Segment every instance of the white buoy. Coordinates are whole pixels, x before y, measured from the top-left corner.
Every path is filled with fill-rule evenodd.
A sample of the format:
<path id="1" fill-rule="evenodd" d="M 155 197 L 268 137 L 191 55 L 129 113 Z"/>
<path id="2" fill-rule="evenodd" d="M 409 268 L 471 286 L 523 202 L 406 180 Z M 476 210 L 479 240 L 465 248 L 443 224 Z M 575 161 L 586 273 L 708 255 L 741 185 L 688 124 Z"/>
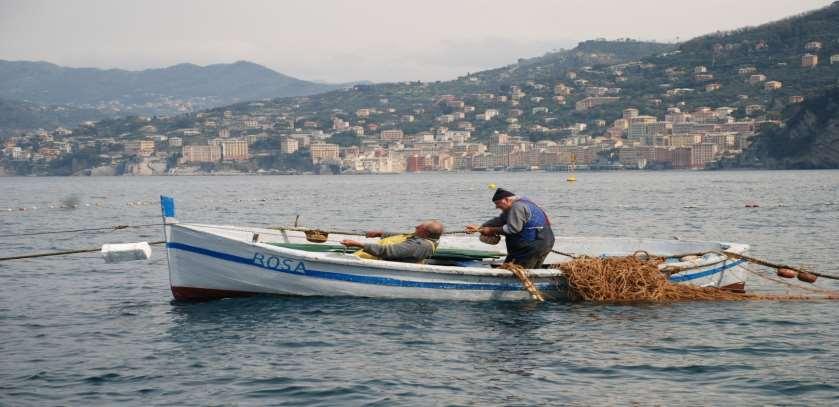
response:
<path id="1" fill-rule="evenodd" d="M 140 242 L 138 243 L 106 244 L 102 245 L 101 253 L 106 263 L 118 263 L 123 262 L 149 259 L 151 254 L 151 248 L 148 242 Z"/>

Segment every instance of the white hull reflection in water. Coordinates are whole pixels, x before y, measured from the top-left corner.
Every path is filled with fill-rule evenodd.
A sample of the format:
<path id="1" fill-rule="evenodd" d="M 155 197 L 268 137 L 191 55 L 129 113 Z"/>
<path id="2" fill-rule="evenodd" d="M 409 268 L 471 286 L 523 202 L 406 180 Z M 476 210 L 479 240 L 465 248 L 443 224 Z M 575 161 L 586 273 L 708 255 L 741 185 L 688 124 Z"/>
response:
<path id="1" fill-rule="evenodd" d="M 334 234 L 321 246 L 307 242 L 305 233 L 298 231 L 197 224 L 172 224 L 167 227 L 167 244 L 171 290 L 176 300 L 199 300 L 265 294 L 308 296 L 346 296 L 384 298 L 487 301 L 492 300 L 528 300 L 530 296 L 510 271 L 492 267 L 503 262 L 503 242 L 495 246 L 488 245 L 471 236 L 444 236 L 440 242 L 440 249 L 455 249 L 473 253 L 473 258 L 435 258 L 424 264 L 405 263 L 362 259 L 337 247 L 334 243 L 346 238 L 376 242 L 360 236 Z M 593 238 L 559 237 L 555 247 L 558 252 L 592 256 L 626 256 L 641 251 L 654 255 L 667 257 L 693 253 L 717 252 L 684 263 L 675 258 L 661 266 L 684 270 L 670 275 L 671 282 L 743 290 L 746 272 L 740 266 L 740 261 L 727 259 L 721 252 L 744 253 L 749 246 L 735 244 L 622 238 Z M 565 282 L 560 269 L 534 269 L 528 271 L 530 278 L 548 300 L 566 300 Z M 569 257 L 553 253 L 546 260 L 546 265 L 570 261 Z M 486 253 L 487 258 L 475 257 L 474 253 Z"/>

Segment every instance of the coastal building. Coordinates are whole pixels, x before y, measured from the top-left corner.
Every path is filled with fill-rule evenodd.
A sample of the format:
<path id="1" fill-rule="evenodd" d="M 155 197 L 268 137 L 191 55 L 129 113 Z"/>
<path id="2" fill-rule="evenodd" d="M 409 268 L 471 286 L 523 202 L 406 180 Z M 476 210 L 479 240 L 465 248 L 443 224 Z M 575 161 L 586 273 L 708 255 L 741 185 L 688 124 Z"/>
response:
<path id="1" fill-rule="evenodd" d="M 455 130 L 447 130 L 444 134 L 444 140 L 453 142 L 457 144 L 467 142 L 471 137 L 471 132 L 467 131 Z"/>
<path id="2" fill-rule="evenodd" d="M 186 163 L 211 163 L 221 161 L 221 152 L 218 145 L 187 145 L 182 147 L 182 156 L 181 160 Z"/>
<path id="3" fill-rule="evenodd" d="M 789 97 L 789 103 L 793 104 L 800 103 L 804 101 L 804 97 L 799 95 L 794 95 Z"/>
<path id="4" fill-rule="evenodd" d="M 691 163 L 692 147 L 679 147 L 673 149 L 673 169 L 687 169 L 691 167 Z"/>
<path id="5" fill-rule="evenodd" d="M 243 120 L 242 121 L 242 126 L 246 129 L 256 129 L 260 127 L 259 122 L 256 120 L 252 118 L 247 118 Z"/>
<path id="6" fill-rule="evenodd" d="M 782 88 L 783 86 L 782 82 L 778 81 L 769 81 L 764 84 L 764 90 L 769 91 L 778 90 Z"/>
<path id="7" fill-rule="evenodd" d="M 401 141 L 404 137 L 403 131 L 398 129 L 394 130 L 385 130 L 381 131 L 380 136 L 381 141 Z"/>
<path id="8" fill-rule="evenodd" d="M 670 145 L 673 147 L 690 147 L 694 145 L 702 142 L 702 134 L 674 134 L 670 136 Z"/>
<path id="9" fill-rule="evenodd" d="M 218 131 L 218 138 L 229 138 L 230 136 L 230 132 L 229 128 L 220 128 Z"/>
<path id="10" fill-rule="evenodd" d="M 446 104 L 449 108 L 456 109 L 462 109 L 465 105 L 464 101 L 458 100 L 450 100 L 446 102 Z"/>
<path id="11" fill-rule="evenodd" d="M 620 97 L 609 97 L 606 96 L 602 97 L 588 97 L 581 100 L 576 103 L 575 108 L 577 112 L 583 112 L 591 109 L 594 107 L 607 104 L 618 102 L 620 99 Z"/>
<path id="12" fill-rule="evenodd" d="M 562 83 L 557 83 L 554 87 L 554 91 L 555 95 L 562 96 L 567 96 L 571 95 L 572 91 L 571 88 Z"/>
<path id="13" fill-rule="evenodd" d="M 634 118 L 639 116 L 639 110 L 635 108 L 628 108 L 623 110 L 622 118 L 626 120 L 627 120 L 627 122 Z"/>
<path id="14" fill-rule="evenodd" d="M 313 164 L 317 164 L 329 162 L 336 162 L 339 158 L 339 146 L 335 144 L 319 142 L 317 143 L 313 143 L 310 147 L 310 155 Z"/>
<path id="15" fill-rule="evenodd" d="M 839 63 L 839 54 L 835 54 L 830 57 L 830 63 L 831 65 Z"/>
<path id="16" fill-rule="evenodd" d="M 332 127 L 334 130 L 341 131 L 348 129 L 350 126 L 349 122 L 346 121 L 338 117 L 334 117 L 336 118 L 333 118 L 333 125 Z"/>
<path id="17" fill-rule="evenodd" d="M 817 66 L 819 61 L 818 60 L 818 56 L 813 54 L 807 54 L 803 55 L 801 59 L 801 66 L 805 68 L 812 68 Z"/>
<path id="18" fill-rule="evenodd" d="M 628 138 L 632 140 L 640 140 L 648 134 L 648 125 L 657 123 L 657 118 L 653 116 L 636 116 L 630 120 L 628 132 Z"/>
<path id="19" fill-rule="evenodd" d="M 682 123 L 690 122 L 692 119 L 692 115 L 688 113 L 681 112 L 678 108 L 670 108 L 665 115 L 665 121 L 668 122 L 673 123 L 674 125 Z"/>
<path id="20" fill-rule="evenodd" d="M 754 74 L 749 77 L 749 83 L 753 85 L 764 82 L 768 79 L 767 78 L 766 76 L 762 74 Z"/>
<path id="21" fill-rule="evenodd" d="M 716 144 L 708 143 L 702 143 L 691 146 L 691 168 L 705 168 L 710 163 L 714 161 L 718 151 L 718 147 Z"/>
<path id="22" fill-rule="evenodd" d="M 433 161 L 430 156 L 420 155 L 412 155 L 407 158 L 406 163 L 406 172 L 412 172 L 433 171 Z"/>
<path id="23" fill-rule="evenodd" d="M 286 154 L 293 154 L 298 151 L 299 147 L 299 143 L 297 139 L 289 137 L 283 137 L 280 141 L 280 149 L 281 153 Z"/>
<path id="24" fill-rule="evenodd" d="M 183 139 L 179 137 L 169 137 L 167 141 L 169 146 L 172 147 L 181 147 L 183 144 Z"/>
<path id="25" fill-rule="evenodd" d="M 295 133 L 297 134 L 292 134 L 287 137 L 294 139 L 298 142 L 299 148 L 304 148 L 309 146 L 312 142 L 312 135 L 308 133 Z"/>
<path id="26" fill-rule="evenodd" d="M 127 155 L 131 155 L 150 156 L 154 152 L 155 148 L 155 143 L 150 140 L 132 140 L 124 142 L 124 153 Z"/>
<path id="27" fill-rule="evenodd" d="M 25 151 L 20 147 L 14 146 L 16 147 L 11 147 L 6 149 L 5 154 L 11 157 L 12 160 L 29 160 L 30 154 L 26 151 Z"/>
<path id="28" fill-rule="evenodd" d="M 249 146 L 247 140 L 241 139 L 214 139 L 209 142 L 210 145 L 217 145 L 220 151 L 222 160 L 227 161 L 244 161 L 249 159 Z"/>
<path id="29" fill-rule="evenodd" d="M 824 45 L 820 42 L 816 41 L 811 41 L 805 44 L 805 50 L 810 51 L 819 51 L 823 46 Z"/>
<path id="30" fill-rule="evenodd" d="M 488 109 L 482 113 L 479 117 L 481 119 L 485 121 L 489 121 L 498 116 L 499 115 L 499 111 L 495 109 Z"/>

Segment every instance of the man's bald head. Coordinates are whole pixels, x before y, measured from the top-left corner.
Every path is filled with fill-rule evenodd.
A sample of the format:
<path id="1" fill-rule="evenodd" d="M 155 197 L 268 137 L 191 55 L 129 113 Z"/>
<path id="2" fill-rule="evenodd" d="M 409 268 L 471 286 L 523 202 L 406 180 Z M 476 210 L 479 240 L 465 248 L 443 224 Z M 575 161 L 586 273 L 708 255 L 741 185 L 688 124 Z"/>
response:
<path id="1" fill-rule="evenodd" d="M 416 233 L 418 236 L 433 239 L 439 239 L 444 232 L 444 227 L 442 223 L 438 220 L 427 220 L 416 226 Z"/>

